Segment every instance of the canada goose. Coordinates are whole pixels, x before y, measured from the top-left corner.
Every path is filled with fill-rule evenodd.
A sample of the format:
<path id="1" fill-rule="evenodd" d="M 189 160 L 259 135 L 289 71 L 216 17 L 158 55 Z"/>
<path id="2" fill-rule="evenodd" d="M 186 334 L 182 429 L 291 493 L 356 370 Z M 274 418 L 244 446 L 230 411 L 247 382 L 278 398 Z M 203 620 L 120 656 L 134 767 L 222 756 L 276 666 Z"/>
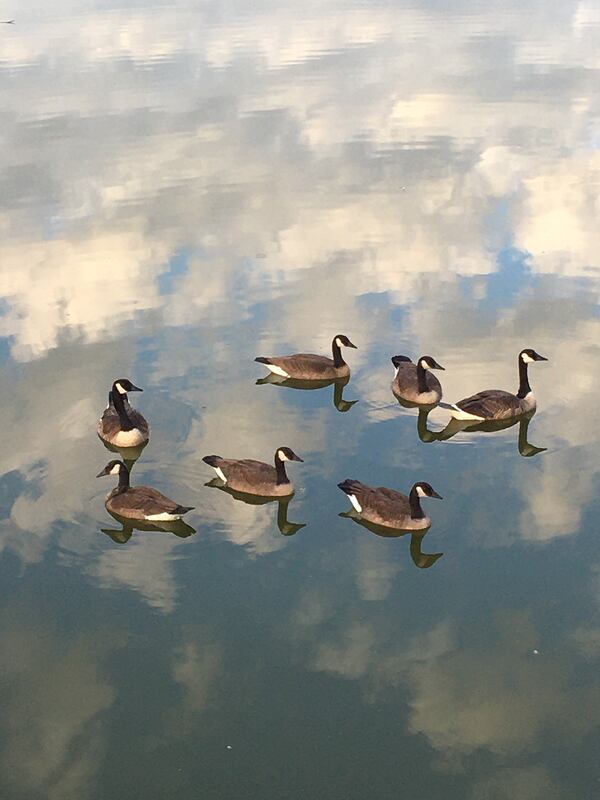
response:
<path id="1" fill-rule="evenodd" d="M 122 448 L 136 447 L 149 440 L 149 426 L 142 414 L 131 407 L 127 397 L 128 392 L 144 390 L 134 385 L 129 379 L 123 378 L 115 381 L 109 394 L 109 403 L 98 423 L 97 429 L 98 435 L 105 443 Z"/>
<path id="2" fill-rule="evenodd" d="M 285 536 L 291 536 L 297 533 L 301 529 L 307 526 L 305 523 L 294 523 L 288 520 L 287 515 L 288 507 L 292 498 L 291 494 L 279 498 L 267 495 L 267 496 L 252 494 L 241 492 L 231 488 L 217 477 L 205 483 L 205 486 L 218 489 L 223 492 L 230 495 L 235 500 L 254 506 L 277 502 L 277 525 L 281 534 Z"/>
<path id="3" fill-rule="evenodd" d="M 249 459 L 238 460 L 232 459 L 225 459 L 216 455 L 205 456 L 202 460 L 214 469 L 218 477 L 232 489 L 249 494 L 274 497 L 292 494 L 294 489 L 286 473 L 285 466 L 285 461 L 304 461 L 288 447 L 281 447 L 276 450 L 274 458 L 274 467 L 266 463 Z"/>
<path id="4" fill-rule="evenodd" d="M 129 471 L 124 463 L 118 460 L 112 460 L 107 465 L 96 477 L 101 477 L 107 475 L 119 475 L 119 485 L 106 496 L 105 507 L 109 512 L 128 519 L 140 519 L 150 521 L 170 521 L 179 519 L 186 513 L 194 508 L 179 505 L 155 489 L 144 486 L 131 487 L 129 481 Z"/>
<path id="5" fill-rule="evenodd" d="M 432 566 L 437 560 L 443 556 L 443 552 L 437 553 L 424 553 L 421 548 L 422 542 L 429 529 L 414 531 L 401 530 L 375 524 L 363 519 L 353 507 L 347 511 L 339 514 L 340 517 L 347 518 L 379 537 L 388 539 L 404 537 L 410 533 L 410 554 L 414 564 L 421 569 L 426 569 Z"/>
<path id="6" fill-rule="evenodd" d="M 286 379 L 273 373 L 269 373 L 268 375 L 256 381 L 256 385 L 265 385 L 270 384 L 275 386 L 300 390 L 312 391 L 333 385 L 333 404 L 339 412 L 344 413 L 348 411 L 358 400 L 346 400 L 343 396 L 343 390 L 349 381 L 349 377 L 337 379 L 331 378 L 316 380 Z"/>
<path id="7" fill-rule="evenodd" d="M 534 350 L 529 347 L 520 352 L 518 357 L 519 377 L 519 387 L 516 394 L 501 390 L 485 390 L 459 401 L 455 404 L 443 405 L 456 420 L 503 420 L 536 410 L 536 400 L 528 380 L 528 364 L 535 361 L 547 361 L 548 359 L 540 355 Z"/>
<path id="8" fill-rule="evenodd" d="M 404 530 L 420 530 L 431 526 L 431 520 L 423 512 L 420 503 L 422 497 L 442 498 L 427 482 L 418 482 L 414 484 L 408 497 L 400 492 L 384 487 L 372 488 L 354 479 L 347 479 L 337 485 L 348 497 L 353 507 L 364 519 L 377 525 Z"/>
<path id="9" fill-rule="evenodd" d="M 391 384 L 392 393 L 399 399 L 418 405 L 435 405 L 442 399 L 442 388 L 439 381 L 430 371 L 434 369 L 443 370 L 445 369 L 430 356 L 423 356 L 419 358 L 416 365 L 407 357 L 399 355 L 393 356 L 391 360 L 396 370 L 395 376 Z"/>
<path id="10" fill-rule="evenodd" d="M 277 357 L 257 357 L 254 361 L 264 364 L 271 372 L 284 378 L 290 378 L 308 380 L 317 380 L 343 378 L 350 376 L 350 369 L 343 359 L 341 352 L 341 346 L 357 349 L 355 345 L 351 343 L 347 336 L 339 334 L 332 339 L 332 348 L 333 360 L 325 356 L 310 354 L 299 354 Z"/>

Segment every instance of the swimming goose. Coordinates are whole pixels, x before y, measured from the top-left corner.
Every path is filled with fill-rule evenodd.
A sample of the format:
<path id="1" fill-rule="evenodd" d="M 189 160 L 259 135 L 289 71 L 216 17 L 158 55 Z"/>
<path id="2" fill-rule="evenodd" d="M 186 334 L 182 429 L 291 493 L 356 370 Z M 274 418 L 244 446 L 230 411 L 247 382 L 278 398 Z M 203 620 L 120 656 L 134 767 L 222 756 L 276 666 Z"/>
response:
<path id="1" fill-rule="evenodd" d="M 148 423 L 141 413 L 132 408 L 127 397 L 128 392 L 144 390 L 134 385 L 129 379 L 123 378 L 115 381 L 109 394 L 109 403 L 98 423 L 97 429 L 98 435 L 105 443 L 121 448 L 134 447 L 147 442 L 149 438 L 149 427 Z"/>
<path id="2" fill-rule="evenodd" d="M 540 355 L 534 350 L 529 347 L 520 352 L 518 357 L 519 377 L 519 387 L 516 394 L 501 390 L 485 390 L 450 405 L 444 405 L 456 420 L 504 420 L 534 411 L 536 407 L 536 400 L 528 380 L 528 364 L 537 361 L 547 361 L 548 359 Z"/>
<path id="3" fill-rule="evenodd" d="M 430 356 L 423 356 L 419 358 L 416 365 L 406 356 L 394 356 L 391 360 L 396 370 L 395 376 L 391 386 L 392 391 L 397 398 L 417 405 L 433 405 L 439 403 L 442 397 L 442 388 L 439 381 L 430 371 L 434 369 L 443 370 L 445 369 Z"/>
<path id="4" fill-rule="evenodd" d="M 343 359 L 341 352 L 341 346 L 357 349 L 345 335 L 336 335 L 332 341 L 332 348 L 333 360 L 325 356 L 310 354 L 297 354 L 279 357 L 257 357 L 254 361 L 264 364 L 271 372 L 284 378 L 311 380 L 333 379 L 346 377 L 350 376 L 350 369 Z"/>
<path id="5" fill-rule="evenodd" d="M 274 497 L 293 494 L 294 488 L 286 473 L 285 461 L 304 461 L 288 447 L 279 447 L 275 453 L 274 460 L 274 467 L 266 463 L 249 459 L 238 460 L 232 459 L 225 459 L 217 455 L 205 456 L 202 460 L 214 469 L 218 477 L 232 489 L 249 494 Z"/>
<path id="6" fill-rule="evenodd" d="M 107 475 L 119 475 L 119 485 L 106 496 L 105 506 L 108 511 L 121 517 L 133 519 L 141 519 L 149 521 L 170 521 L 179 519 L 186 513 L 194 508 L 179 505 L 155 489 L 144 486 L 131 487 L 129 471 L 124 463 L 118 460 L 112 460 L 107 465 L 96 477 L 101 477 Z"/>
<path id="7" fill-rule="evenodd" d="M 372 488 L 354 479 L 347 479 L 337 485 L 348 497 L 353 507 L 364 519 L 377 525 L 404 530 L 420 530 L 431 526 L 431 519 L 424 514 L 420 502 L 422 497 L 428 497 L 442 499 L 440 495 L 426 482 L 418 482 L 414 484 L 408 497 L 400 492 L 384 487 Z"/>

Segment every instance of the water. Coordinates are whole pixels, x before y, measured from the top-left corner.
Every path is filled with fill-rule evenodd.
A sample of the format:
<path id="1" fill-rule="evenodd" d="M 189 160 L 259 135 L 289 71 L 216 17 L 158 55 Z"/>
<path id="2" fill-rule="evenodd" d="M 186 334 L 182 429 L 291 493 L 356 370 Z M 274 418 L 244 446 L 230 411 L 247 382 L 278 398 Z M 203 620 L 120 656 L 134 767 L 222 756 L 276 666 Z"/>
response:
<path id="1" fill-rule="evenodd" d="M 310 2 L 302 4 L 64 0 L 54 3 L 6 1 L 2 9 L 0 72 L 2 163 L 0 170 L 1 496 L 1 681 L 0 765 L 3 799 L 204 798 L 482 800 L 588 798 L 598 795 L 599 686 L 598 407 L 594 394 L 599 367 L 599 14 L 596 2 Z M 94 477 L 112 457 L 94 436 L 111 381 L 124 375 L 145 389 L 131 398 L 151 422 L 153 435 L 132 476 L 191 506 L 192 536 L 121 529 L 102 506 L 113 479 Z M 528 428 L 436 438 L 448 416 L 437 408 L 425 422 L 393 402 L 391 355 L 430 353 L 447 368 L 440 374 L 448 401 L 487 387 L 517 388 L 516 355 L 528 345 L 551 359 L 529 369 L 539 408 Z M 335 485 L 347 476 L 407 491 L 415 480 L 428 480 L 445 500 L 425 502 L 434 523 L 425 537 L 382 538 L 344 516 L 349 503 Z M 214 476 L 201 459 L 207 453 L 269 460 L 279 445 L 290 445 L 306 462 L 288 467 L 298 490 L 286 509 L 245 503 L 205 484 Z M 347 353 L 353 376 L 338 401 L 331 387 L 312 392 L 255 383 L 265 372 L 253 357 L 299 351 L 327 353 L 333 334 L 346 333 L 360 348 Z"/>

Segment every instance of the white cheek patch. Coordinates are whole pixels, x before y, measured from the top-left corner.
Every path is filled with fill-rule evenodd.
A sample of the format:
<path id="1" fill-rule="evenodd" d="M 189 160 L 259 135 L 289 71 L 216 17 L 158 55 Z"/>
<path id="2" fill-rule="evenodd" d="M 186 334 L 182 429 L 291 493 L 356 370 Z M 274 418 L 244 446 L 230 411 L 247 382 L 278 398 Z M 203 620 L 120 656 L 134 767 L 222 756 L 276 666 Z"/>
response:
<path id="1" fill-rule="evenodd" d="M 109 474 L 112 475 L 118 475 L 120 472 L 120 466 L 121 465 L 117 464 L 113 466 Z"/>
<path id="2" fill-rule="evenodd" d="M 420 366 L 425 370 L 429 370 L 430 368 L 428 363 L 423 359 L 420 362 Z"/>
<path id="3" fill-rule="evenodd" d="M 419 497 L 423 497 L 427 496 L 425 492 L 421 486 L 418 486 L 417 489 L 417 494 Z"/>
<path id="4" fill-rule="evenodd" d="M 343 345 L 339 337 L 336 337 L 335 342 L 337 346 L 341 348 Z"/>
<path id="5" fill-rule="evenodd" d="M 119 382 L 117 382 L 115 386 L 120 395 L 121 394 L 126 394 L 127 392 Z"/>
<path id="6" fill-rule="evenodd" d="M 355 495 L 348 495 L 348 497 L 352 505 L 357 512 L 360 513 L 362 512 L 362 508 Z"/>
<path id="7" fill-rule="evenodd" d="M 528 354 L 524 353 L 521 355 L 523 362 L 528 363 L 532 363 L 534 360 Z"/>
<path id="8" fill-rule="evenodd" d="M 286 455 L 283 450 L 279 449 L 277 455 L 278 453 L 278 456 L 279 460 L 284 461 L 288 461 L 290 460 Z"/>

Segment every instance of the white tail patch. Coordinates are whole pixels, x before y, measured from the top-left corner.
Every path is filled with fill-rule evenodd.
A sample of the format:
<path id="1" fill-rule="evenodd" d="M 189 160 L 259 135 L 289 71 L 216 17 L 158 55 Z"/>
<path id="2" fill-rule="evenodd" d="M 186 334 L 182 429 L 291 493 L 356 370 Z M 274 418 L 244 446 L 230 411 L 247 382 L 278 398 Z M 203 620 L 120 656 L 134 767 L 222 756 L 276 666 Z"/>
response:
<path id="1" fill-rule="evenodd" d="M 357 512 L 360 513 L 362 512 L 362 507 L 358 501 L 355 495 L 351 494 L 353 495 L 348 495 L 348 497 L 352 505 Z"/>
<path id="2" fill-rule="evenodd" d="M 272 373 L 284 378 L 288 378 L 291 376 L 282 368 L 273 364 L 264 364 Z"/>
<path id="3" fill-rule="evenodd" d="M 175 514 L 164 512 L 152 515 L 145 516 L 145 519 L 149 521 L 173 521 L 181 519 L 182 514 Z"/>
<path id="4" fill-rule="evenodd" d="M 449 409 L 451 416 L 455 419 L 462 420 L 485 421 L 486 418 L 478 415 L 472 414 L 461 409 L 457 406 L 452 404 L 448 406 L 448 411 Z"/>
<path id="5" fill-rule="evenodd" d="M 216 467 L 212 466 L 220 480 L 221 479 L 224 483 L 227 483 L 227 479 L 220 467 Z"/>

